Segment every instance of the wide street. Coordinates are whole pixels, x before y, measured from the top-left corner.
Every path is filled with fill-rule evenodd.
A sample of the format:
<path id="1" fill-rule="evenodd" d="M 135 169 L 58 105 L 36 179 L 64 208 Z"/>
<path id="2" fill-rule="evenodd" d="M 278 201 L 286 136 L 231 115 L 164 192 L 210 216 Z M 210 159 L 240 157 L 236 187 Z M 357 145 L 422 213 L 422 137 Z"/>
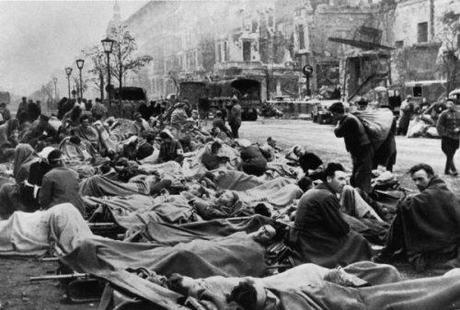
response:
<path id="1" fill-rule="evenodd" d="M 247 138 L 254 142 L 263 142 L 267 137 L 271 136 L 277 141 L 280 146 L 291 146 L 297 144 L 305 146 L 311 151 L 317 153 L 325 162 L 330 161 L 337 161 L 342 163 L 347 167 L 351 169 L 351 163 L 349 155 L 346 151 L 343 140 L 336 138 L 333 132 L 333 125 L 320 125 L 307 120 L 266 119 L 262 119 L 255 122 L 243 122 L 240 132 L 242 137 Z M 439 139 L 417 138 L 410 138 L 397 136 L 396 140 L 397 146 L 397 161 L 394 172 L 400 175 L 404 175 L 412 165 L 423 162 L 432 165 L 436 172 L 442 177 L 455 189 L 460 188 L 460 183 L 457 178 L 449 177 L 444 177 L 443 173 L 445 157 L 441 150 Z M 410 182 L 404 182 L 406 186 L 411 186 Z M 403 178 L 407 181 L 407 175 Z"/>

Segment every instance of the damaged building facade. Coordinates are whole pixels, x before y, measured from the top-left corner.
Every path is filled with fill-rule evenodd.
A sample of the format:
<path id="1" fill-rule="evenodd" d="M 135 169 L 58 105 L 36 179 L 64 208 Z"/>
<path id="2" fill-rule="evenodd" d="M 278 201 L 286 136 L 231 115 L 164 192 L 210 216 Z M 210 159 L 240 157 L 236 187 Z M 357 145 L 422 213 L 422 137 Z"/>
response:
<path id="1" fill-rule="evenodd" d="M 448 70 L 452 65 L 459 66 L 458 62 L 454 64 L 448 64 L 445 60 L 443 54 L 445 41 L 451 41 L 452 47 L 457 49 L 457 56 L 460 45 L 460 33 L 446 33 L 444 24 L 442 20 L 446 13 L 451 12 L 460 16 L 460 2 L 451 0 L 401 0 L 395 2 L 393 16 L 393 41 L 389 43 L 395 48 L 392 54 L 392 75 L 393 83 L 399 85 L 403 88 L 406 95 L 410 94 L 420 97 L 426 97 L 429 101 L 436 100 L 447 91 L 460 86 L 460 78 L 452 85 L 447 85 L 450 80 Z"/>
<path id="2" fill-rule="evenodd" d="M 220 80 L 244 77 L 260 81 L 262 101 L 282 95 L 302 99 L 306 93 L 306 80 L 300 70 L 306 65 L 311 65 L 314 72 L 309 84 L 314 93 L 340 86 L 347 99 L 354 95 L 364 93 L 377 86 L 403 85 L 408 81 L 445 79 L 445 75 L 439 67 L 440 32 L 442 28 L 440 20 L 443 13 L 449 10 L 460 12 L 458 1 L 446 0 L 342 0 L 311 0 L 307 1 L 281 0 L 259 1 L 242 0 L 218 2 L 212 1 L 151 1 L 125 21 L 135 36 L 141 53 L 152 55 L 153 61 L 138 74 L 130 77 L 129 84 L 145 87 L 151 99 L 158 99 L 177 92 L 180 81 Z M 359 41 L 364 44 L 348 44 L 343 41 Z"/>

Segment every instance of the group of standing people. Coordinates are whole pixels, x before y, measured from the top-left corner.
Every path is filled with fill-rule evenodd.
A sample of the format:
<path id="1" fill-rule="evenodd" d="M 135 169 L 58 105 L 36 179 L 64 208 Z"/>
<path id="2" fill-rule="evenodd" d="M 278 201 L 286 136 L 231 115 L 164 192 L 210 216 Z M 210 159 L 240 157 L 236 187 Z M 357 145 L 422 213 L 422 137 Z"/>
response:
<path id="1" fill-rule="evenodd" d="M 237 98 L 233 98 L 230 105 L 224 106 L 219 110 L 217 110 L 213 122 L 213 130 L 217 130 L 224 133 L 229 137 L 237 139 L 239 138 L 239 128 L 241 127 L 242 117 L 242 108 Z M 230 128 L 230 130 L 226 125 L 226 117 Z"/>

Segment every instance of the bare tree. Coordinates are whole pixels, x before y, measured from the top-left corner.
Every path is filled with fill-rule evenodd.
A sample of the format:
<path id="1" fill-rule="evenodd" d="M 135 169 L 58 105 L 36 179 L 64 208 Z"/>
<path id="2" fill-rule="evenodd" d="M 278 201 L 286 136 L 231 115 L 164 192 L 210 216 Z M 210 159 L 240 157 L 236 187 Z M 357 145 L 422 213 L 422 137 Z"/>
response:
<path id="1" fill-rule="evenodd" d="M 80 80 L 78 76 L 73 76 L 71 77 L 73 80 L 74 84 L 77 91 L 80 89 Z M 82 82 L 82 92 L 85 92 L 88 88 L 88 79 L 83 79 Z M 79 91 L 77 94 L 78 98 L 79 96 Z"/>
<path id="2" fill-rule="evenodd" d="M 459 67 L 459 42 L 458 42 L 460 34 L 460 14 L 456 13 L 452 11 L 448 11 L 442 15 L 440 19 L 442 27 L 439 35 L 442 42 L 439 55 L 438 60 L 441 65 L 441 69 L 446 73 L 447 79 L 447 90 L 448 94 L 453 89 L 454 89 L 457 82 Z"/>
<path id="3" fill-rule="evenodd" d="M 123 85 L 123 79 L 130 73 L 138 73 L 140 69 L 153 60 L 150 55 L 136 56 L 135 53 L 137 46 L 134 36 L 129 31 L 126 25 L 123 24 L 113 28 L 109 37 L 115 41 L 113 48 L 113 57 L 111 57 L 111 62 L 113 61 L 113 65 L 111 64 L 111 70 L 112 74 L 119 83 L 119 88 L 121 89 Z"/>
<path id="4" fill-rule="evenodd" d="M 92 83 L 99 91 L 101 100 L 105 99 L 104 98 L 104 87 L 105 75 L 107 71 L 107 65 L 104 53 L 98 44 L 92 47 L 84 50 L 82 52 L 85 57 L 91 61 L 92 67 L 88 71 L 91 75 L 88 81 Z"/>

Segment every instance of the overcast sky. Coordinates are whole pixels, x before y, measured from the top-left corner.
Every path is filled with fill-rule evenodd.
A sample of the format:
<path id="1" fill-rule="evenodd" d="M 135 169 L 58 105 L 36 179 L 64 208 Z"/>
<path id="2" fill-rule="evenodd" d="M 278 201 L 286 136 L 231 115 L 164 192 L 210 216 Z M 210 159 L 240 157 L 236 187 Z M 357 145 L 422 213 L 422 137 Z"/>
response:
<path id="1" fill-rule="evenodd" d="M 74 62 L 80 55 L 81 49 L 99 43 L 105 36 L 105 31 L 108 23 L 112 17 L 114 1 L 0 1 L 0 90 L 7 90 L 17 95 L 28 95 L 50 80 L 55 75 L 58 79 L 58 89 L 60 94 L 64 95 L 68 92 L 64 67 L 71 65 L 75 68 Z M 124 0 L 119 2 L 122 19 L 126 19 L 148 1 Z"/>

